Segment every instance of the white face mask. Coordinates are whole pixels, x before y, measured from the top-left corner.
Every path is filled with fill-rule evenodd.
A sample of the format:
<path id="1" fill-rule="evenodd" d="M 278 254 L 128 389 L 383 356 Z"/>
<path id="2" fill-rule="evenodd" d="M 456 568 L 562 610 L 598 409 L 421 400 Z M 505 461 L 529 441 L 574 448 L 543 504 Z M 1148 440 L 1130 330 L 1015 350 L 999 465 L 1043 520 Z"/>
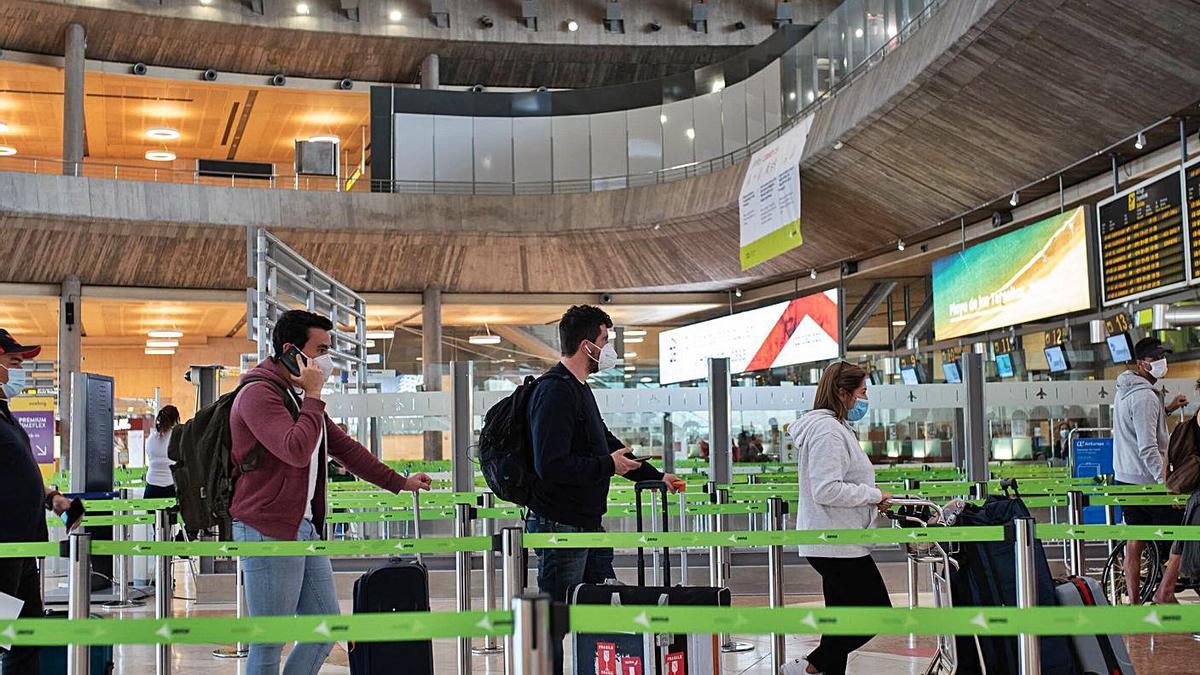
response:
<path id="1" fill-rule="evenodd" d="M 335 368 L 332 358 L 329 354 L 324 354 L 312 360 L 312 361 L 321 371 L 325 379 L 328 380 L 332 374 Z"/>
<path id="2" fill-rule="evenodd" d="M 589 351 L 589 357 L 596 361 L 598 366 L 598 371 L 605 371 L 616 367 L 619 359 L 614 347 L 612 343 L 606 343 L 606 345 L 602 348 L 598 357 L 592 356 Z"/>
<path id="3" fill-rule="evenodd" d="M 1161 358 L 1155 361 L 1154 361 L 1149 364 L 1149 374 L 1156 379 L 1160 379 L 1164 378 L 1168 371 L 1168 365 L 1165 358 Z"/>

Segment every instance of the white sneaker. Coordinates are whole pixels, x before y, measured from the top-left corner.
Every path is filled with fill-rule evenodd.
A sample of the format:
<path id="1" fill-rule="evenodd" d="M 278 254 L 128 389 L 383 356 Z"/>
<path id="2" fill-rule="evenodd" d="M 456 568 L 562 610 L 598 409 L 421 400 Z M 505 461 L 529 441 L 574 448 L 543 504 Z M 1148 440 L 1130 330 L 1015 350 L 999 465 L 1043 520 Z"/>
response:
<path id="1" fill-rule="evenodd" d="M 789 661 L 784 664 L 780 672 L 780 675 L 812 675 L 807 672 L 808 661 L 805 659 L 800 659 L 796 658 Z"/>

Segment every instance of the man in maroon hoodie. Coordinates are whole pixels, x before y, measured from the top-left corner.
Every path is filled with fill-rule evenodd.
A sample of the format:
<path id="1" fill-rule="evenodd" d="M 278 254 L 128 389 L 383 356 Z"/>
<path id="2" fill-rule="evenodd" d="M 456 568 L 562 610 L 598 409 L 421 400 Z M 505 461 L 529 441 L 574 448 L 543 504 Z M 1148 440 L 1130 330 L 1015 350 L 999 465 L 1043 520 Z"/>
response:
<path id="1" fill-rule="evenodd" d="M 322 387 L 332 373 L 330 320 L 304 310 L 283 313 L 274 327 L 272 338 L 274 354 L 241 377 L 272 381 L 247 384 L 238 395 L 231 411 L 232 462 L 241 467 L 258 455 L 257 465 L 238 478 L 230 507 L 235 542 L 319 540 L 325 515 L 327 458 L 332 457 L 352 473 L 391 492 L 428 490 L 431 478 L 422 472 L 406 478 L 389 468 L 330 420 L 321 397 Z M 330 560 L 324 556 L 303 557 L 248 557 L 242 559 L 248 609 L 251 616 L 339 614 Z M 302 643 L 292 649 L 284 672 L 288 675 L 316 675 L 332 647 L 332 643 Z M 281 644 L 252 644 L 246 670 L 251 675 L 278 675 L 282 650 Z M 293 376 L 280 359 L 293 347 L 299 350 L 300 377 Z"/>

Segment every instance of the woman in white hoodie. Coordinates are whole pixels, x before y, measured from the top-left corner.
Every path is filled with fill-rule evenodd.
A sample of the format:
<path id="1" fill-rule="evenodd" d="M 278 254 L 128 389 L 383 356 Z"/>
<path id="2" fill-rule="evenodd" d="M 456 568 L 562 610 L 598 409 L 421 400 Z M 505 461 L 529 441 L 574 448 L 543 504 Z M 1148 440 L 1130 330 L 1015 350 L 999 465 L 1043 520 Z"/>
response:
<path id="1" fill-rule="evenodd" d="M 797 509 L 797 530 L 870 528 L 879 510 L 886 509 L 891 495 L 876 488 L 874 470 L 849 423 L 861 420 L 867 413 L 866 373 L 861 367 L 842 361 L 829 366 L 824 372 L 818 386 L 813 409 L 791 424 L 788 429 L 798 456 L 799 494 Z M 891 606 L 890 599 L 883 577 L 865 545 L 803 545 L 798 550 L 821 576 L 826 606 Z M 806 673 L 845 674 L 849 654 L 868 642 L 872 636 L 825 636 L 807 658 Z"/>

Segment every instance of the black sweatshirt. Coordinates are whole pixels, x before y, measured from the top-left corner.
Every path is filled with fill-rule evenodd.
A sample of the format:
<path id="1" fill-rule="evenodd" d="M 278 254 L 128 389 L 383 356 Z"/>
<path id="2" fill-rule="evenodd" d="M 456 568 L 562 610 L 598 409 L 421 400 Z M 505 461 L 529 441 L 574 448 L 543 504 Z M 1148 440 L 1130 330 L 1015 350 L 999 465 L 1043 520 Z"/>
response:
<path id="1" fill-rule="evenodd" d="M 45 496 L 42 476 L 33 455 L 27 434 L 10 412 L 7 400 L 0 398 L 0 542 L 10 543 L 23 542 L 45 542 L 48 538 L 44 502 Z"/>
<path id="2" fill-rule="evenodd" d="M 607 497 L 610 480 L 616 471 L 610 453 L 625 447 L 606 427 L 591 389 L 577 378 L 560 362 L 549 370 L 546 377 L 539 382 L 529 401 L 528 412 L 535 467 L 539 480 L 535 483 L 529 506 L 533 513 L 556 522 L 596 531 L 607 508 Z M 662 479 L 663 474 L 647 462 L 624 477 L 633 481 Z"/>

